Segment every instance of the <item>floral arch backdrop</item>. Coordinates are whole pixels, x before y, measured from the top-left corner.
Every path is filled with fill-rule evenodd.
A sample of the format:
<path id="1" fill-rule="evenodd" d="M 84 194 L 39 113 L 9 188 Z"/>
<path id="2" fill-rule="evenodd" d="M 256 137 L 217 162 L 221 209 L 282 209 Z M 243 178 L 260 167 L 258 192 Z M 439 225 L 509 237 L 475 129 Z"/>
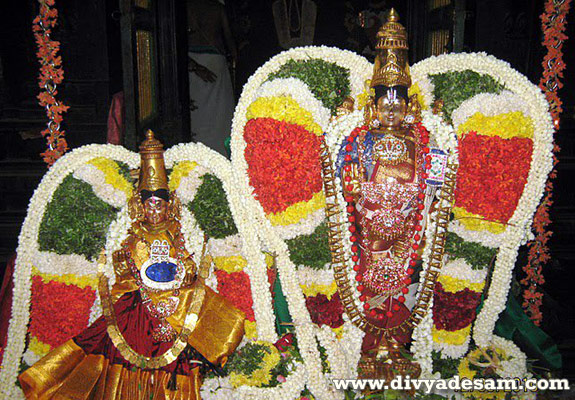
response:
<path id="1" fill-rule="evenodd" d="M 246 342 L 228 366 L 228 376 L 207 378 L 201 393 L 206 398 L 294 398 L 311 393 L 317 399 L 343 398 L 344 393 L 333 389 L 330 378 L 356 378 L 363 333 L 348 320 L 343 310 L 330 264 L 320 163 L 321 141 L 333 150 L 363 120 L 362 109 L 368 99 L 364 81 L 371 76 L 372 66 L 361 56 L 335 48 L 309 47 L 289 50 L 271 59 L 250 78 L 243 91 L 233 122 L 231 163 L 200 145 L 179 145 L 165 152 L 171 188 L 177 192 L 185 206 L 186 245 L 198 256 L 205 234 L 214 263 L 211 285 L 248 314 Z M 459 375 L 474 375 L 468 364 L 478 355 L 475 346 L 488 347 L 502 359 L 495 372 L 500 376 L 526 376 L 525 356 L 511 341 L 493 335 L 494 326 L 506 302 L 518 247 L 530 237 L 530 225 L 551 167 L 552 125 L 547 103 L 538 88 L 504 62 L 483 54 L 457 54 L 430 58 L 412 66 L 413 94 L 418 94 L 423 110 L 423 122 L 438 147 L 449 149 L 459 165 L 454 216 L 448 227 L 447 257 L 425 317 L 414 332 L 412 350 L 427 376 L 437 373 L 437 365 L 446 360 L 455 360 Z M 14 304 L 8 345 L 3 355 L 0 385 L 3 395 L 21 395 L 15 384 L 20 362 L 31 364 L 54 346 L 78 332 L 100 314 L 94 279 L 98 268 L 96 248 L 105 247 L 108 256 L 121 241 L 128 223 L 124 205 L 133 188 L 128 171 L 138 166 L 138 155 L 112 145 L 91 145 L 75 150 L 59 160 L 44 178 L 31 201 L 18 250 Z M 67 210 L 58 210 L 53 200 L 69 194 L 71 211 L 81 201 L 90 201 L 91 207 L 69 215 L 91 223 L 89 235 L 97 239 L 88 246 L 73 241 L 76 236 L 58 242 L 47 240 Z M 295 339 L 278 339 L 269 281 L 275 261 L 294 327 Z M 79 305 L 63 314 L 60 331 L 41 329 L 47 317 L 65 301 Z M 336 107 L 348 95 L 355 99 L 355 111 L 336 119 Z M 445 101 L 443 116 L 433 114 L 430 109 L 438 97 Z M 486 286 L 487 297 L 477 319 L 474 311 Z M 97 210 L 107 221 L 99 226 L 91 218 L 90 211 Z M 448 305 L 456 303 L 471 316 L 466 318 Z M 324 319 L 318 317 L 317 309 L 325 311 Z"/>

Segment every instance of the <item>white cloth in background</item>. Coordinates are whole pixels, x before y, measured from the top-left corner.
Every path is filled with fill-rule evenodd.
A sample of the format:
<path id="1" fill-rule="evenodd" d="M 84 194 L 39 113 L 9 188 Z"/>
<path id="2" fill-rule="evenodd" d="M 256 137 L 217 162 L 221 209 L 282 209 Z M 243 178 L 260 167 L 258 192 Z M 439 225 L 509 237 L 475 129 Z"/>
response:
<path id="1" fill-rule="evenodd" d="M 231 133 L 231 124 L 235 106 L 232 83 L 225 56 L 218 54 L 188 52 L 189 56 L 198 63 L 204 66 L 217 75 L 215 82 L 206 82 L 193 72 L 189 72 L 190 97 L 197 109 L 190 111 L 191 129 L 195 141 L 200 142 L 226 156 L 224 141 Z"/>

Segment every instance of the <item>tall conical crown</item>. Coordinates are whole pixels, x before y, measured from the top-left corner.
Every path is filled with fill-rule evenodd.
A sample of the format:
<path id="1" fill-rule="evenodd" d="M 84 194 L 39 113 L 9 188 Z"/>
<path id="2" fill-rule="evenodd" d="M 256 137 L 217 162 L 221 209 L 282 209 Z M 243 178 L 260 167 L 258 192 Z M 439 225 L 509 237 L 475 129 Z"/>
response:
<path id="1" fill-rule="evenodd" d="M 371 84 L 371 87 L 383 85 L 388 87 L 397 86 L 402 86 L 409 87 L 411 84 L 407 54 L 408 47 L 406 29 L 399 22 L 399 16 L 395 10 L 391 9 L 386 23 L 384 23 L 378 32 L 377 37 L 377 54 L 374 66 L 374 72 Z"/>
<path id="2" fill-rule="evenodd" d="M 149 129 L 146 133 L 146 138 L 140 146 L 141 161 L 138 188 L 138 191 L 146 190 L 153 191 L 161 189 L 169 190 L 163 155 L 164 152 L 162 143 L 154 137 L 154 133 Z"/>

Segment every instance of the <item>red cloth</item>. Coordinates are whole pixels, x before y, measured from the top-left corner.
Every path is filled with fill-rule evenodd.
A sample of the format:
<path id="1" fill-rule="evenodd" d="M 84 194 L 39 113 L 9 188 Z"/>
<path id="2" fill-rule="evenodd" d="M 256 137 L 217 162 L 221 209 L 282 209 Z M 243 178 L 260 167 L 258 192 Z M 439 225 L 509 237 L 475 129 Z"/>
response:
<path id="1" fill-rule="evenodd" d="M 0 364 L 2 360 L 4 349 L 7 343 L 8 331 L 8 327 L 11 314 L 13 285 L 13 276 L 16 257 L 15 253 L 7 263 L 1 288 L 0 289 Z"/>
<path id="2" fill-rule="evenodd" d="M 119 92 L 113 95 L 108 117 L 107 128 L 107 143 L 112 144 L 121 145 L 123 140 L 124 128 L 124 92 Z"/>
<path id="3" fill-rule="evenodd" d="M 162 354 L 172 346 L 173 342 L 156 342 L 152 337 L 152 328 L 158 325 L 159 320 L 152 317 L 142 302 L 139 290 L 123 294 L 114 305 L 118 328 L 123 335 L 127 343 L 138 353 L 147 356 L 157 356 Z M 102 354 L 112 363 L 122 365 L 130 370 L 133 366 L 124 359 L 112 342 L 107 332 L 106 319 L 102 316 L 72 340 L 88 354 Z M 181 375 L 190 375 L 193 367 L 197 368 L 198 364 L 190 364 L 186 352 L 182 352 L 176 360 L 170 364 L 160 369 L 164 371 Z M 192 359 L 210 363 L 193 349 Z"/>

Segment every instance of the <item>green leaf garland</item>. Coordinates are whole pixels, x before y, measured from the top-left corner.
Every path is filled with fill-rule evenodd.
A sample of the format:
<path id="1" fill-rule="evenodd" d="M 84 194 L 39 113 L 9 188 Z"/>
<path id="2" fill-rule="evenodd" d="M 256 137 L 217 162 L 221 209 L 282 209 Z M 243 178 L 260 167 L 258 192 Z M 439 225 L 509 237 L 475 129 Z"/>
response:
<path id="1" fill-rule="evenodd" d="M 326 223 L 322 223 L 316 228 L 312 234 L 308 235 L 302 235 L 286 241 L 290 252 L 290 258 L 295 265 L 304 265 L 317 270 L 322 269 L 331 262 L 331 254 L 328 241 L 328 231 Z"/>
<path id="2" fill-rule="evenodd" d="M 452 232 L 448 232 L 445 247 L 445 252 L 455 258 L 462 258 L 470 264 L 472 269 L 480 269 L 487 268 L 491 263 L 498 250 L 496 249 L 489 248 L 480 244 L 466 241 L 456 234 Z"/>
<path id="3" fill-rule="evenodd" d="M 238 233 L 222 183 L 217 177 L 211 174 L 206 174 L 201 177 L 203 182 L 198 189 L 197 193 L 193 200 L 187 206 L 194 215 L 201 229 L 210 237 L 220 239 Z"/>
<path id="4" fill-rule="evenodd" d="M 434 98 L 443 100 L 444 104 L 443 110 L 447 118 L 451 123 L 451 114 L 456 109 L 466 100 L 480 93 L 492 93 L 499 94 L 505 87 L 498 83 L 495 79 L 488 75 L 483 75 L 471 70 L 466 70 L 462 71 L 455 71 L 432 75 L 429 76 L 434 86 Z"/>
<path id="5" fill-rule="evenodd" d="M 57 189 L 46 209 L 39 230 L 39 247 L 41 251 L 50 251 L 59 254 L 80 254 L 91 260 L 95 259 L 105 244 L 106 236 L 109 226 L 116 217 L 118 210 L 98 198 L 89 184 L 74 178 L 72 175 L 68 175 Z"/>
<path id="6" fill-rule="evenodd" d="M 269 75 L 269 80 L 280 78 L 296 78 L 302 81 L 306 84 L 317 99 L 318 99 L 331 111 L 332 115 L 336 115 L 336 109 L 350 93 L 349 71 L 341 66 L 319 59 L 311 59 L 307 60 L 290 60 L 280 67 L 278 71 Z"/>

